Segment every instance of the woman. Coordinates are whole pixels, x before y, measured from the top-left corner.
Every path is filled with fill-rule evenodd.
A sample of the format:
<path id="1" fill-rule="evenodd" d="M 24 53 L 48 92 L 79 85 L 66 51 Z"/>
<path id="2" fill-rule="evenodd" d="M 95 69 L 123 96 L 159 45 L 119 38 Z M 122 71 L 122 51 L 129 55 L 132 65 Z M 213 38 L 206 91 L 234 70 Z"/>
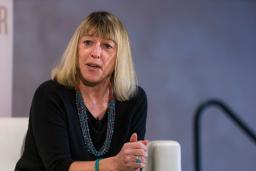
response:
<path id="1" fill-rule="evenodd" d="M 145 92 L 136 84 L 136 76 L 134 71 L 129 42 L 127 32 L 120 20 L 115 16 L 107 12 L 93 12 L 79 25 L 69 43 L 63 55 L 61 62 L 52 72 L 52 80 L 46 82 L 40 85 L 36 91 L 33 100 L 30 113 L 29 126 L 26 138 L 24 151 L 22 156 L 16 166 L 16 171 L 87 171 L 93 170 L 98 171 L 129 171 L 138 170 L 145 166 L 145 160 L 147 156 L 147 140 L 143 140 L 145 135 L 147 110 L 147 100 Z"/>

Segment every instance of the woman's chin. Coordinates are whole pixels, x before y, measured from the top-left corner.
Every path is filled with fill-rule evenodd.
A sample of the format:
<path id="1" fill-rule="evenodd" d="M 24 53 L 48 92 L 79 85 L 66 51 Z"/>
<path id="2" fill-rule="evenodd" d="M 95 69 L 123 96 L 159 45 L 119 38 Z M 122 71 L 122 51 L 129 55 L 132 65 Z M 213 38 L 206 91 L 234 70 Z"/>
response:
<path id="1" fill-rule="evenodd" d="M 97 78 L 85 78 L 87 79 L 84 78 L 82 79 L 80 79 L 82 84 L 86 85 L 87 86 L 93 86 L 100 85 L 98 84 L 105 82 L 101 79 Z"/>

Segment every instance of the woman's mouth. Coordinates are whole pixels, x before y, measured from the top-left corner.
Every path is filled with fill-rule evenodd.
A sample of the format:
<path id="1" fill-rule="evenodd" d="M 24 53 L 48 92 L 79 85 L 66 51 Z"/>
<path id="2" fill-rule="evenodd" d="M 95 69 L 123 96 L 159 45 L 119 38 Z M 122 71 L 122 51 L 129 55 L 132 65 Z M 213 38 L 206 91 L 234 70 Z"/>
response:
<path id="1" fill-rule="evenodd" d="M 92 69 L 101 69 L 101 66 L 99 64 L 93 63 L 88 63 L 85 65 Z"/>

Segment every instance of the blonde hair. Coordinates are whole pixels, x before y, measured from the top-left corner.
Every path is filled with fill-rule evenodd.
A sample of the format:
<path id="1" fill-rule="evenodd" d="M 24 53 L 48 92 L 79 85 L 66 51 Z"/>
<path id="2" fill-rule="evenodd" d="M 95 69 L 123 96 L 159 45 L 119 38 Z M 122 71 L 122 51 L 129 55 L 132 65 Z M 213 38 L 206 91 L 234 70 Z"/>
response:
<path id="1" fill-rule="evenodd" d="M 112 40 L 117 43 L 117 54 L 115 64 L 115 68 L 111 80 L 113 87 L 113 92 L 117 100 L 124 101 L 129 99 L 136 94 L 137 90 L 137 81 L 136 74 L 134 69 L 129 38 L 126 29 L 120 20 L 114 15 L 103 11 L 98 12 L 94 12 L 92 13 L 82 21 L 74 33 L 68 44 L 68 45 L 63 54 L 60 62 L 52 71 L 51 75 L 52 79 L 65 86 L 70 87 L 74 87 L 78 85 L 80 78 L 79 79 L 78 60 L 78 43 L 81 37 L 87 35 L 93 35 Z"/>

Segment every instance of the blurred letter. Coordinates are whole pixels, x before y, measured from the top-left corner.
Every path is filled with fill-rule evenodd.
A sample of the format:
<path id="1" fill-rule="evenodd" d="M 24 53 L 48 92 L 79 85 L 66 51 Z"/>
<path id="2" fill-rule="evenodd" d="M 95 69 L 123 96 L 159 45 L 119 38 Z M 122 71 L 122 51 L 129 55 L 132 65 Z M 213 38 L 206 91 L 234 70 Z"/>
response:
<path id="1" fill-rule="evenodd" d="M 5 34 L 9 33 L 6 31 L 8 30 L 7 25 L 7 8 L 3 6 L 0 6 L 0 34 Z"/>

